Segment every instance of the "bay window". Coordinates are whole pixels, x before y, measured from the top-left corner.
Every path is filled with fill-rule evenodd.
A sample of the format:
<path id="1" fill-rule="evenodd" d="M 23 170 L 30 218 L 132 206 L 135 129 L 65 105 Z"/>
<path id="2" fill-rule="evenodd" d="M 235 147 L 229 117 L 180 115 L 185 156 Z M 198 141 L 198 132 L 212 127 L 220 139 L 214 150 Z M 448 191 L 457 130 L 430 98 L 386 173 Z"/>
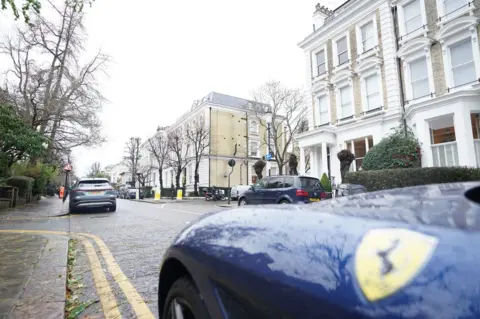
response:
<path id="1" fill-rule="evenodd" d="M 353 115 L 352 87 L 348 85 L 339 89 L 339 94 L 340 102 L 339 115 L 338 117 L 340 120 L 349 117 Z"/>
<path id="2" fill-rule="evenodd" d="M 322 50 L 316 54 L 317 76 L 320 76 L 326 73 L 326 65 L 325 50 Z"/>
<path id="3" fill-rule="evenodd" d="M 404 24 L 405 34 L 408 34 L 419 29 L 423 26 L 422 15 L 420 0 L 415 0 L 403 6 Z"/>
<path id="4" fill-rule="evenodd" d="M 366 111 L 376 109 L 381 107 L 382 105 L 380 94 L 380 78 L 378 74 L 373 74 L 375 75 L 370 76 L 365 79 L 366 102 L 365 112 Z"/>
<path id="5" fill-rule="evenodd" d="M 410 83 L 412 95 L 412 99 L 415 99 L 429 95 L 431 94 L 430 90 L 428 72 L 427 60 L 425 56 L 409 63 L 410 79 Z"/>
<path id="6" fill-rule="evenodd" d="M 348 62 L 349 58 L 348 51 L 348 45 L 347 38 L 346 36 L 336 41 L 337 55 L 337 59 L 338 65 L 341 65 Z"/>
<path id="7" fill-rule="evenodd" d="M 323 96 L 317 98 L 318 105 L 317 112 L 317 121 L 316 125 L 322 125 L 326 124 L 330 122 L 328 106 L 328 96 L 324 95 Z"/>
<path id="8" fill-rule="evenodd" d="M 471 38 L 467 39 L 454 44 L 449 47 L 451 63 L 451 70 L 452 74 L 453 86 L 456 87 L 475 81 L 477 77 L 476 74 L 475 64 L 473 54 L 472 44 Z"/>
<path id="9" fill-rule="evenodd" d="M 471 0 L 442 0 L 443 4 L 444 15 L 449 15 L 449 14 L 454 12 L 465 6 L 467 6 L 470 1 Z"/>
<path id="10" fill-rule="evenodd" d="M 374 25 L 373 21 L 370 21 L 370 22 L 364 25 L 360 28 L 361 34 L 361 43 L 362 45 L 360 54 L 361 53 L 371 50 L 376 44 L 375 37 L 376 35 L 374 29 Z"/>

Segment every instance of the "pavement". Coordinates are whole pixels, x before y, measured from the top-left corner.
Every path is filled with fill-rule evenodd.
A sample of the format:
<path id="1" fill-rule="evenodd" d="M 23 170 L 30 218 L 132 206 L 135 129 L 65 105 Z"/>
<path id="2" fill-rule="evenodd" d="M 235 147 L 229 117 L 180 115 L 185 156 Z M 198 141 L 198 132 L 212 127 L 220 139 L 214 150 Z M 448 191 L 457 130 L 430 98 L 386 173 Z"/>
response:
<path id="1" fill-rule="evenodd" d="M 67 263 L 68 237 L 25 233 L 0 233 L 0 318 L 63 318 L 65 311 Z"/>
<path id="2" fill-rule="evenodd" d="M 0 220 L 5 219 L 17 218 L 22 217 L 33 218 L 55 217 L 64 215 L 68 213 L 68 207 L 67 203 L 57 197 L 43 197 L 40 201 L 27 204 L 21 207 L 16 208 L 12 208 L 4 210 L 0 210 Z"/>
<path id="3" fill-rule="evenodd" d="M 30 205 L 22 209 L 0 212 L 0 318 L 64 318 L 64 309 L 68 310 L 72 318 L 158 318 L 157 295 L 159 269 L 164 252 L 179 232 L 204 214 L 214 211 L 224 210 L 218 202 L 196 201 L 167 202 L 154 205 L 146 202 L 117 199 L 117 212 L 89 211 L 72 215 L 64 215 L 62 201 L 56 198 L 42 199 L 36 206 Z M 70 239 L 69 268 L 65 253 L 69 238 Z M 69 279 L 65 285 L 65 275 Z"/>

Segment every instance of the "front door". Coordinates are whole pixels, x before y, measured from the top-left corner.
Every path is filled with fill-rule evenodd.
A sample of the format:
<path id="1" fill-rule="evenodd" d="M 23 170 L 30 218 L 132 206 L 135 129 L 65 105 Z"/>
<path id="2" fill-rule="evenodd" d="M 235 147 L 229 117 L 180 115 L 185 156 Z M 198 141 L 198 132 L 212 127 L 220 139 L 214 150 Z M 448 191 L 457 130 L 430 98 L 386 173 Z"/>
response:
<path id="1" fill-rule="evenodd" d="M 254 186 L 254 190 L 248 192 L 247 200 L 249 204 L 257 205 L 263 203 L 263 199 L 265 195 L 266 187 L 268 178 L 264 178 L 256 182 Z"/>

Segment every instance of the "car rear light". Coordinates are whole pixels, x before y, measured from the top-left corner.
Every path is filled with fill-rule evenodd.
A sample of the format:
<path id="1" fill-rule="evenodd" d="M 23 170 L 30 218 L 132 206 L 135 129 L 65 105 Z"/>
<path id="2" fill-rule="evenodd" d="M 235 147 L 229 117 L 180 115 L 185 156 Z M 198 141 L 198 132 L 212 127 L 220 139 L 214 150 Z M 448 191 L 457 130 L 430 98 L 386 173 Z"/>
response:
<path id="1" fill-rule="evenodd" d="M 320 198 L 323 199 L 327 198 L 326 197 L 326 192 L 321 192 L 320 194 Z"/>
<path id="2" fill-rule="evenodd" d="M 299 197 L 308 197 L 308 192 L 306 191 L 301 189 L 297 189 L 296 192 L 296 196 Z"/>

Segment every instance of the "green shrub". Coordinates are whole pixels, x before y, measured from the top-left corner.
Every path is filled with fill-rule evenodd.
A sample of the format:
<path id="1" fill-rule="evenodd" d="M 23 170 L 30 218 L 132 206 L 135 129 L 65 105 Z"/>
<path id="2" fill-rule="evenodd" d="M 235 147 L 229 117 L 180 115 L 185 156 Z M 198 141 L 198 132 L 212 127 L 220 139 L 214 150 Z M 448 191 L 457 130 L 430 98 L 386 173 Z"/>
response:
<path id="1" fill-rule="evenodd" d="M 25 197 L 28 192 L 32 190 L 33 183 L 33 179 L 29 177 L 25 176 L 12 176 L 6 180 L 7 185 L 18 188 L 18 195 L 21 197 Z"/>
<path id="2" fill-rule="evenodd" d="M 366 171 L 387 169 L 420 167 L 420 158 L 417 150 L 419 145 L 418 141 L 412 131 L 408 129 L 405 133 L 404 127 L 400 127 L 388 136 L 384 138 L 367 153 L 364 158 L 362 164 L 362 170 Z"/>
<path id="3" fill-rule="evenodd" d="M 323 189 L 327 192 L 331 192 L 332 191 L 332 187 L 331 183 L 326 174 L 327 173 L 323 173 L 323 174 L 320 181 L 321 184 Z"/>
<path id="4" fill-rule="evenodd" d="M 34 181 L 32 187 L 32 191 L 33 195 L 41 195 L 45 192 L 45 187 L 49 181 L 50 181 L 56 176 L 57 172 L 55 167 L 47 164 L 39 163 L 32 165 L 26 162 L 19 162 L 14 164 L 12 168 L 13 173 L 18 176 L 24 176 L 31 177 Z"/>
<path id="5" fill-rule="evenodd" d="M 372 171 L 367 171 L 351 172 L 347 173 L 344 183 L 359 184 L 364 185 L 369 192 L 373 191 L 413 186 L 421 185 L 445 183 L 475 181 L 480 181 L 480 169 L 476 168 L 456 167 L 430 167 L 428 168 L 391 169 Z"/>

